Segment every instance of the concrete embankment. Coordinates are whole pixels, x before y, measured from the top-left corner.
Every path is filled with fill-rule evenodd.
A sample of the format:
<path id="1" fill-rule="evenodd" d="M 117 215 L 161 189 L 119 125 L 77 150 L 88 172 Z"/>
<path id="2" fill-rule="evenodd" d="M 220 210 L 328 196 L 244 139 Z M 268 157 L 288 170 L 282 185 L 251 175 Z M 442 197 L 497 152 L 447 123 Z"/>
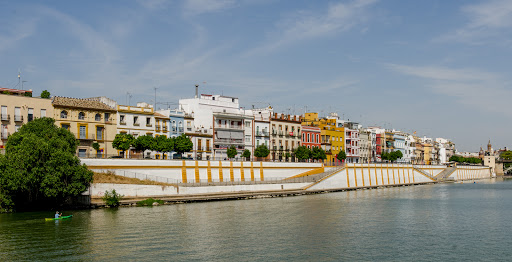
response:
<path id="1" fill-rule="evenodd" d="M 119 193 L 125 196 L 124 200 L 126 204 L 151 197 L 161 199 L 170 203 L 230 199 L 244 199 L 248 198 L 311 194 L 322 192 L 327 192 L 385 187 L 417 185 L 449 181 L 472 180 L 490 178 L 492 174 L 487 167 L 463 166 L 456 167 L 403 165 L 391 164 L 348 164 L 342 167 L 325 167 L 317 163 L 264 163 L 258 162 L 238 163 L 234 162 L 224 163 L 217 161 L 219 165 L 214 165 L 208 161 L 192 161 L 183 163 L 182 161 L 156 161 L 159 162 L 170 162 L 156 169 L 155 162 L 144 160 L 120 160 L 138 162 L 117 162 L 113 163 L 107 160 L 90 168 L 96 171 L 108 171 L 123 175 L 126 169 L 147 172 L 149 178 L 156 177 L 151 175 L 153 170 L 159 170 L 159 176 L 170 174 L 177 183 L 173 186 L 110 184 L 94 184 L 87 193 L 91 198 L 93 204 L 99 204 L 105 191 L 114 189 Z M 188 171 L 188 166 L 193 164 L 194 168 Z M 224 165 L 229 167 L 224 172 Z M 181 180 L 176 176 L 182 176 Z"/>

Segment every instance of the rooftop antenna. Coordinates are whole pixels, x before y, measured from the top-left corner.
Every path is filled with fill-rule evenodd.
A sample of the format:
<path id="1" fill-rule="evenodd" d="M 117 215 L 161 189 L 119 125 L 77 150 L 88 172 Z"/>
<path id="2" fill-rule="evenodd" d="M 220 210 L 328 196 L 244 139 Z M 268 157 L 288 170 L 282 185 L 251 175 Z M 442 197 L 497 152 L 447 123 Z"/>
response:
<path id="1" fill-rule="evenodd" d="M 127 105 L 130 106 L 130 100 L 132 96 L 132 94 L 128 92 L 126 93 L 127 95 Z"/>
<path id="2" fill-rule="evenodd" d="M 29 81 L 24 80 L 23 79 L 21 83 L 22 89 L 23 90 L 24 90 L 23 86 L 23 82 L 24 83 Z"/>
<path id="3" fill-rule="evenodd" d="M 153 87 L 155 93 L 155 97 L 153 110 L 156 110 L 156 91 L 158 88 L 157 87 Z"/>
<path id="4" fill-rule="evenodd" d="M 18 86 L 17 84 L 18 88 L 19 88 L 21 81 L 21 71 L 19 68 L 18 73 Z"/>

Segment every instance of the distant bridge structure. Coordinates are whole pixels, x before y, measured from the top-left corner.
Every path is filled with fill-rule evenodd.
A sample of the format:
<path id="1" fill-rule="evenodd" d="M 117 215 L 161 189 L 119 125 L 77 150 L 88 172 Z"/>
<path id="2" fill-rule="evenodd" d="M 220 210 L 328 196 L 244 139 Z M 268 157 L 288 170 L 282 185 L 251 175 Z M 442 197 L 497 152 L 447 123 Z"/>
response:
<path id="1" fill-rule="evenodd" d="M 499 175 L 512 175 L 512 160 L 507 160 L 499 158 L 500 159 L 496 159 L 496 174 Z"/>

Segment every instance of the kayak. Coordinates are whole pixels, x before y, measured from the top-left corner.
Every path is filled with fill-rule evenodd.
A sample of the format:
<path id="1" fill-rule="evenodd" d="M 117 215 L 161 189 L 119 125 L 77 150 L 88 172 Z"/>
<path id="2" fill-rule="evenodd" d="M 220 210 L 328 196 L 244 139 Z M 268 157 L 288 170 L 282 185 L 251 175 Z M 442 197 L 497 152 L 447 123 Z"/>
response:
<path id="1" fill-rule="evenodd" d="M 45 221 L 49 221 L 58 220 L 67 219 L 72 217 L 72 215 L 68 215 L 70 216 L 62 216 L 58 218 L 45 218 Z"/>

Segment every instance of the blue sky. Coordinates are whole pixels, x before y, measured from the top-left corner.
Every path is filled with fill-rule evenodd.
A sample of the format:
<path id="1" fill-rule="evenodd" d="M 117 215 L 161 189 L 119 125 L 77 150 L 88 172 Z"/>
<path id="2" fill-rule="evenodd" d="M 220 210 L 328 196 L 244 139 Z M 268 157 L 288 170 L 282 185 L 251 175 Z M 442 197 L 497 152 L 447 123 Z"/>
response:
<path id="1" fill-rule="evenodd" d="M 179 99 L 194 96 L 194 84 L 200 84 L 200 93 L 213 93 L 239 97 L 244 107 L 272 105 L 278 112 L 303 113 L 305 109 L 324 115 L 332 111 L 365 125 L 378 125 L 433 137 L 451 138 L 460 150 L 476 151 L 490 139 L 495 147 L 511 147 L 512 113 L 509 106 L 512 95 L 510 69 L 512 58 L 512 1 L 451 1 L 359 0 L 347 1 L 207 0 L 169 1 L 161 0 L 139 1 L 0 1 L 0 86 L 12 88 L 18 84 L 17 69 L 21 69 L 25 89 L 32 89 L 37 94 L 46 89 L 54 95 L 77 97 L 106 96 L 126 105 L 128 91 L 132 94 L 131 105 L 138 101 L 154 102 L 153 87 L 157 87 L 157 102 L 176 104 Z"/>

